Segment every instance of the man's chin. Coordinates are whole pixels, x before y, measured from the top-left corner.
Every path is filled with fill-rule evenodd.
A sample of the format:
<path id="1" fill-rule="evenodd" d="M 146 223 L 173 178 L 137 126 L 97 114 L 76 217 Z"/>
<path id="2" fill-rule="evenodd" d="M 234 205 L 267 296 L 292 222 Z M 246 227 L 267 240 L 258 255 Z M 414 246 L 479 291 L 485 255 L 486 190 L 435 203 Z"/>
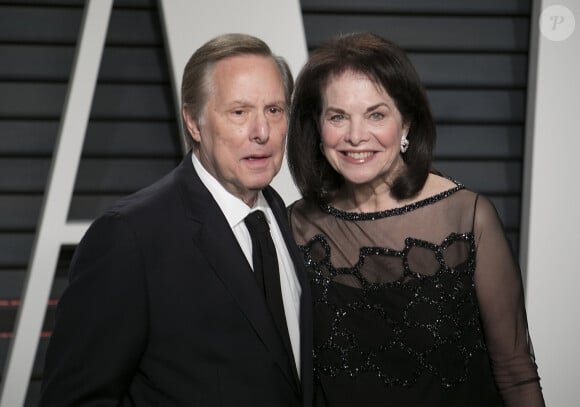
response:
<path id="1" fill-rule="evenodd" d="M 273 179 L 273 177 L 267 180 L 256 182 L 250 183 L 252 184 L 247 185 L 248 190 L 258 192 L 269 186 Z"/>
<path id="2" fill-rule="evenodd" d="M 270 184 L 279 170 L 275 171 L 271 169 L 267 170 L 269 171 L 251 172 L 246 179 L 246 186 L 250 189 L 256 189 L 260 190 L 264 188 Z"/>

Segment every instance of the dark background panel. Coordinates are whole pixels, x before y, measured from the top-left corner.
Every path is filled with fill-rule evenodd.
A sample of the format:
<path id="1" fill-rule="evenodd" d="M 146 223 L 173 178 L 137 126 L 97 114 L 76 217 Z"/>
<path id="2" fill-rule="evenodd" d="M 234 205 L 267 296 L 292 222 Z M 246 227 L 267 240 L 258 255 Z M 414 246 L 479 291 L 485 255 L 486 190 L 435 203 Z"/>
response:
<path id="1" fill-rule="evenodd" d="M 170 171 L 177 163 L 176 159 L 153 157 L 149 159 L 131 158 L 114 159 L 110 158 L 102 158 L 96 159 L 90 158 L 82 159 L 78 171 L 75 190 L 82 193 L 97 191 L 101 193 L 130 193 L 146 186 L 157 180 L 164 174 Z M 50 163 L 50 159 L 22 158 L 8 158 L 0 161 L 0 188 L 6 190 L 14 192 L 29 192 L 42 193 L 46 185 Z M 18 173 L 18 177 L 13 176 Z"/>
<path id="2" fill-rule="evenodd" d="M 517 15 L 528 15 L 530 11 L 530 2 L 525 0 L 472 0 L 468 1 L 458 0 L 435 1 L 431 0 L 358 0 L 301 0 L 302 9 L 304 13 L 320 11 L 329 12 L 358 13 L 375 13 L 379 12 L 393 14 L 399 13 L 410 14 L 425 14 L 448 15 L 459 14 L 464 15 L 468 14 Z"/>
<path id="3" fill-rule="evenodd" d="M 0 120 L 0 156 L 5 157 L 40 156 L 52 156 L 52 152 L 54 147 L 59 125 L 58 118 L 47 120 L 35 120 L 23 118 L 16 118 L 3 116 Z"/>
<path id="4" fill-rule="evenodd" d="M 495 197 L 491 199 L 496 208 L 499 215 L 503 222 L 505 229 L 515 233 L 519 233 L 519 229 L 521 209 L 520 200 L 518 195 L 511 196 Z"/>
<path id="5" fill-rule="evenodd" d="M 0 199 L 0 230 L 16 232 L 31 232 L 35 231 L 38 220 L 43 198 L 42 194 L 8 194 Z"/>
<path id="6" fill-rule="evenodd" d="M 130 9 L 114 8 L 111 16 L 107 40 L 107 45 L 120 45 L 147 46 L 155 46 L 159 44 L 161 34 L 159 22 L 159 15 L 151 9 Z"/>
<path id="7" fill-rule="evenodd" d="M 472 52 L 452 53 L 430 52 L 417 52 L 408 54 L 426 87 L 444 87 L 453 88 L 457 87 L 480 88 L 490 87 L 495 88 L 525 88 L 526 84 L 527 64 L 527 55 L 516 53 L 482 53 Z"/>
<path id="8" fill-rule="evenodd" d="M 175 111 L 173 105 L 173 97 L 167 83 L 162 85 L 152 84 L 100 84 L 96 89 L 91 113 L 92 119 L 136 119 L 144 121 L 167 120 L 175 120 Z"/>
<path id="9" fill-rule="evenodd" d="M 25 268 L 28 263 L 31 249 L 34 239 L 34 234 L 32 231 L 28 232 L 5 231 L 0 232 L 0 272 L 2 269 L 21 268 Z M 21 293 L 13 293 L 18 295 Z"/>
<path id="10" fill-rule="evenodd" d="M 5 81 L 0 83 L 0 94 L 5 95 L 10 95 L 10 97 L 4 97 L 0 99 L 0 112 L 4 118 L 43 119 L 58 119 L 62 110 L 67 87 L 65 83 L 29 82 L 9 82 Z"/>
<path id="11" fill-rule="evenodd" d="M 520 124 L 501 124 L 497 125 L 481 124 L 439 124 L 437 128 L 437 142 L 435 150 L 435 156 L 441 159 L 456 159 L 460 160 L 483 159 L 521 159 L 523 154 L 524 127 Z"/>
<path id="12" fill-rule="evenodd" d="M 0 48 L 0 57 L 3 62 L 0 66 L 0 81 L 4 78 L 14 81 L 30 80 L 35 81 L 49 81 L 68 82 L 75 51 L 74 45 L 2 44 Z M 124 46 L 111 46 L 104 50 L 101 66 L 100 81 L 152 82 L 167 81 L 167 67 L 157 46 L 148 47 Z"/>
<path id="13" fill-rule="evenodd" d="M 0 65 L 0 80 L 25 81 L 25 80 L 42 81 L 60 81 L 64 82 L 68 80 L 74 54 L 74 45 L 48 45 L 26 44 L 13 44 L 9 43 L 0 45 L 0 57 L 2 61 Z"/>
<path id="14" fill-rule="evenodd" d="M 92 120 L 88 125 L 83 152 L 85 157 L 105 156 L 120 157 L 140 156 L 163 157 L 174 157 L 179 149 L 181 136 L 177 136 L 179 129 L 175 120 L 143 121 L 125 118 L 121 120 Z M 40 157 L 51 158 L 58 132 L 59 122 L 55 120 L 40 120 L 14 119 L 0 121 L 0 152 L 5 158 L 18 156 L 23 157 Z"/>
<path id="15" fill-rule="evenodd" d="M 437 169 L 446 175 L 458 180 L 468 188 L 481 193 L 492 196 L 517 195 L 521 194 L 521 164 L 517 161 L 493 161 L 489 160 L 481 161 L 474 160 L 466 161 L 451 161 L 435 160 L 434 164 Z"/>
<path id="16" fill-rule="evenodd" d="M 0 41 L 15 44 L 29 43 L 38 44 L 75 44 L 78 31 L 81 23 L 82 9 L 82 4 L 76 7 L 69 7 L 65 6 L 61 7 L 36 5 L 32 6 L 22 6 L 17 2 L 11 2 L 16 5 L 0 5 Z"/>
<path id="17" fill-rule="evenodd" d="M 72 6 L 81 7 L 85 4 L 85 0 L 0 0 L 0 4 L 7 4 L 30 5 L 61 6 Z M 152 0 L 114 0 L 114 7 L 133 7 L 150 8 L 152 4 Z"/>
<path id="18" fill-rule="evenodd" d="M 525 91 L 516 89 L 503 90 L 487 89 L 432 89 L 427 91 L 435 120 L 439 123 L 467 123 L 471 122 L 483 124 L 508 123 L 523 123 L 525 116 Z"/>
<path id="19" fill-rule="evenodd" d="M 109 158 L 97 159 L 88 158 L 81 161 L 75 191 L 86 193 L 118 193 L 127 194 L 151 184 L 159 179 L 164 175 L 169 172 L 178 164 L 177 160 L 164 158 L 144 159 L 113 159 Z"/>
<path id="20" fill-rule="evenodd" d="M 360 31 L 371 31 L 384 36 L 399 44 L 408 51 L 462 51 L 471 52 L 475 51 L 484 52 L 523 52 L 527 51 L 529 21 L 528 17 L 480 16 L 424 16 L 361 14 L 345 15 L 341 14 L 311 13 L 304 16 L 304 25 L 308 41 L 310 47 L 314 48 L 326 39 L 336 34 Z"/>
<path id="21" fill-rule="evenodd" d="M 122 118 L 127 119 L 138 119 L 146 121 L 174 119 L 175 113 L 173 109 L 172 95 L 166 84 L 100 83 L 95 92 L 91 114 L 96 119 Z M 0 87 L 0 94 L 12 96 L 0 99 L 0 111 L 5 115 L 11 118 L 40 119 L 58 118 L 62 110 L 68 85 L 64 83 L 35 82 L 1 82 Z"/>
<path id="22" fill-rule="evenodd" d="M 6 238 L 11 240 L 9 236 L 13 233 L 35 233 L 38 224 L 42 203 L 44 199 L 44 195 L 40 193 L 34 194 L 8 194 L 0 199 L 0 230 L 10 235 Z M 75 194 L 70 204 L 69 219 L 82 221 L 95 219 L 100 214 L 104 212 L 117 200 L 125 195 L 122 193 L 116 193 L 108 191 L 104 193 L 98 191 L 91 193 L 81 193 Z M 0 288 L 1 289 L 5 283 L 1 283 Z M 0 293 L 0 299 L 5 298 Z M 4 292 L 9 294 L 10 290 Z M 4 281 L 1 276 L 0 281 Z"/>
<path id="23" fill-rule="evenodd" d="M 0 191 L 7 194 L 30 193 L 44 193 L 45 187 L 50 166 L 50 159 L 20 158 L 22 157 L 11 157 L 0 159 Z"/>

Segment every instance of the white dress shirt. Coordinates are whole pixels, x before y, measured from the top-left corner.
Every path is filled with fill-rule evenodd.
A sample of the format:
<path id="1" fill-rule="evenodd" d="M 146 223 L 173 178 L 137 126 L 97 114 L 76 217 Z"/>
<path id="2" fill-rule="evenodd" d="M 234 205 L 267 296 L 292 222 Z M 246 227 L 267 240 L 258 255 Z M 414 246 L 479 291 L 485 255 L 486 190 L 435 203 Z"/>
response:
<path id="1" fill-rule="evenodd" d="M 265 214 L 276 249 L 279 268 L 281 289 L 286 321 L 297 371 L 300 376 L 300 336 L 299 323 L 301 287 L 295 272 L 294 266 L 275 217 L 262 192 L 260 191 L 253 207 L 249 208 L 244 202 L 227 191 L 203 166 L 196 156 L 192 154 L 193 165 L 204 186 L 208 189 L 220 208 L 233 232 L 251 268 L 253 269 L 252 246 L 251 237 L 244 221 L 245 217 L 250 213 L 257 210 L 262 210 Z"/>

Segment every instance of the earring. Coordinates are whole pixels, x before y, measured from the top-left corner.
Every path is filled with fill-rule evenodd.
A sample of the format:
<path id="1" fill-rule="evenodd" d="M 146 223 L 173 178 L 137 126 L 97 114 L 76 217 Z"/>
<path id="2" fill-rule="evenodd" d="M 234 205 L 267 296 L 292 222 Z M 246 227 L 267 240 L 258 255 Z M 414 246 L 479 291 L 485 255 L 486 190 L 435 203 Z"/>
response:
<path id="1" fill-rule="evenodd" d="M 319 143 L 319 148 L 322 154 L 324 154 L 324 147 L 322 142 Z"/>
<path id="2" fill-rule="evenodd" d="M 406 134 L 403 134 L 402 138 L 401 139 L 401 145 L 400 149 L 401 153 L 405 153 L 407 150 L 410 144 Z"/>

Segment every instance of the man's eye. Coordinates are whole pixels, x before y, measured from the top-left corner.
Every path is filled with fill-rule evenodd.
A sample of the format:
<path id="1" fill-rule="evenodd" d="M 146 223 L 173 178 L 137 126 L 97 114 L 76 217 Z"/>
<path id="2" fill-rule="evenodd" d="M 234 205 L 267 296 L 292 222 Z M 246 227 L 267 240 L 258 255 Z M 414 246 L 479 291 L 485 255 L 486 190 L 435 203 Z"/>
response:
<path id="1" fill-rule="evenodd" d="M 282 109 L 278 107 L 270 107 L 268 110 L 270 114 L 278 114 L 283 113 L 283 109 Z"/>
<path id="2" fill-rule="evenodd" d="M 244 111 L 240 109 L 238 110 L 231 111 L 233 112 L 231 113 L 237 116 L 240 116 L 244 114 Z"/>

